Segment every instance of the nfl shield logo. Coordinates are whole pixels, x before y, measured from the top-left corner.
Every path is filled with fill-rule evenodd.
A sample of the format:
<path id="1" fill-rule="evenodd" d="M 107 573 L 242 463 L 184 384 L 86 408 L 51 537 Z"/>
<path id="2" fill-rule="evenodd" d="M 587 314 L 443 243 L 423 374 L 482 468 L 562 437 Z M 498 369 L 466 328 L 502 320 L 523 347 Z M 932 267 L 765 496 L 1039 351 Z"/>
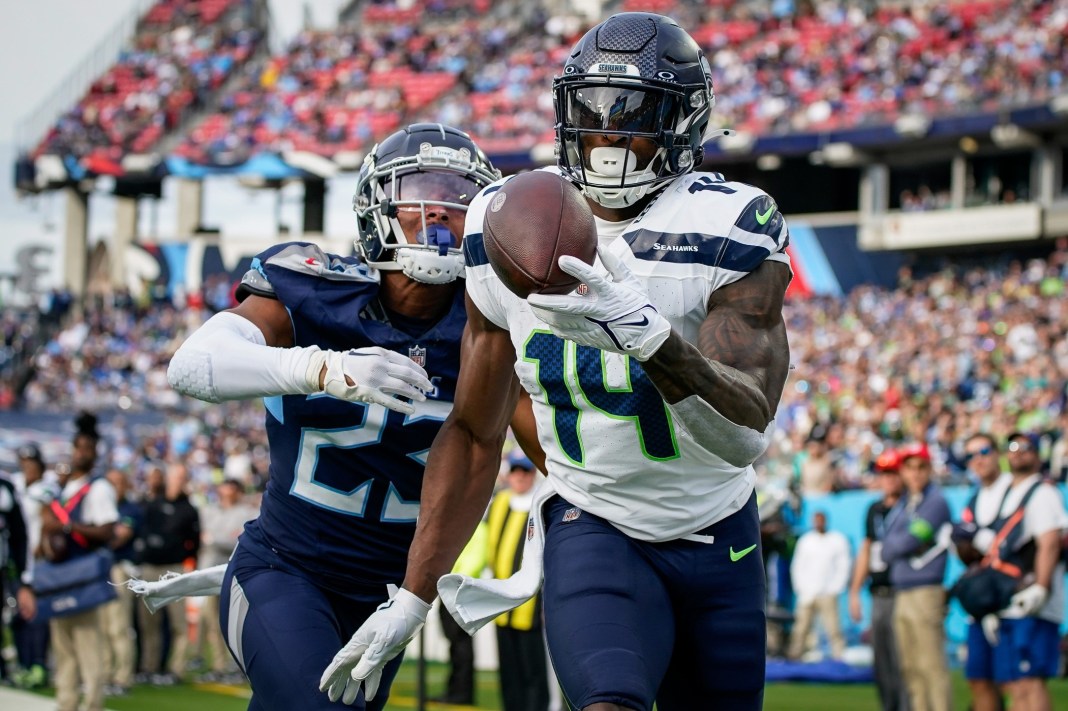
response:
<path id="1" fill-rule="evenodd" d="M 534 536 L 534 522 L 533 518 L 528 518 L 527 535 L 527 541 L 532 540 Z"/>
<path id="2" fill-rule="evenodd" d="M 567 523 L 575 520 L 579 518 L 581 511 L 577 508 L 574 507 L 567 510 L 564 514 L 562 520 L 563 523 Z"/>
<path id="3" fill-rule="evenodd" d="M 421 367 L 425 368 L 426 362 L 427 349 L 417 346 L 413 346 L 409 348 L 409 356 L 411 360 Z"/>

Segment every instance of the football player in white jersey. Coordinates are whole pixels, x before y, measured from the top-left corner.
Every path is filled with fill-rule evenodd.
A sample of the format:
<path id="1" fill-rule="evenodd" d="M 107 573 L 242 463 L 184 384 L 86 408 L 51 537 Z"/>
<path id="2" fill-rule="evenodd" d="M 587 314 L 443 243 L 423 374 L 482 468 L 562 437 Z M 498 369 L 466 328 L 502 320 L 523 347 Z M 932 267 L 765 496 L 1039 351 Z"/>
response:
<path id="1" fill-rule="evenodd" d="M 542 580 L 546 634 L 554 666 L 571 707 L 596 711 L 619 709 L 758 709 L 762 706 L 765 660 L 765 591 L 752 463 L 766 448 L 790 360 L 782 307 L 790 275 L 787 228 L 772 199 L 756 188 L 693 170 L 701 158 L 714 99 L 708 62 L 693 39 L 670 18 L 644 13 L 622 13 L 597 25 L 578 42 L 554 84 L 560 173 L 581 187 L 598 222 L 599 260 L 593 267 L 566 256 L 559 264 L 586 286 L 568 295 L 514 296 L 494 275 L 481 244 L 483 216 L 501 182 L 486 188 L 471 204 L 465 232 L 468 319 L 455 406 L 429 453 L 417 531 L 401 593 L 369 618 L 324 673 L 321 688 L 335 696 L 348 684 L 373 686 L 382 664 L 402 650 L 421 625 L 403 601 L 409 596 L 432 601 L 436 588 L 460 624 L 470 631 L 532 594 Z M 522 570 L 500 586 L 446 574 L 486 508 L 498 469 L 502 441 L 521 389 L 531 396 L 539 443 L 520 442 L 548 477 L 532 512 Z"/>

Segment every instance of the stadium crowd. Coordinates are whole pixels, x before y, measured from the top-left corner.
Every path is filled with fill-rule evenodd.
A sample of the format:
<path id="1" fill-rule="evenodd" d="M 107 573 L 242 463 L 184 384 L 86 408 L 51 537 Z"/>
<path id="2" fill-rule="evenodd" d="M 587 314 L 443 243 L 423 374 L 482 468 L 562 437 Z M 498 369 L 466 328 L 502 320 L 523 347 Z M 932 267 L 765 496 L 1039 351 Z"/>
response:
<path id="1" fill-rule="evenodd" d="M 490 9 L 486 3 L 461 11 L 452 3 L 365 3 L 338 31 L 301 31 L 280 54 L 248 62 L 261 41 L 260 30 L 240 19 L 233 3 L 215 3 L 212 14 L 192 1 L 159 3 L 146 16 L 128 52 L 53 129 L 34 154 L 110 157 L 150 149 L 190 105 L 208 110 L 207 116 L 185 139 L 175 153 L 198 163 L 231 166 L 260 151 L 307 150 L 326 155 L 358 150 L 412 119 L 466 126 L 489 153 L 521 151 L 552 141 L 551 71 L 587 26 L 573 16 L 551 15 L 539 5 L 505 4 Z M 711 59 L 717 98 L 716 123 L 754 134 L 825 131 L 892 122 L 904 114 L 932 116 L 982 112 L 1043 103 L 1063 90 L 1068 60 L 1064 37 L 1068 21 L 1068 1 L 998 0 L 964 3 L 855 3 L 838 0 L 735 3 L 717 1 L 707 3 L 661 2 L 653 10 L 671 15 L 688 27 Z"/>
<path id="2" fill-rule="evenodd" d="M 63 114 L 33 152 L 33 156 L 51 154 L 82 159 L 87 169 L 100 173 L 122 172 L 119 164 L 124 155 L 150 152 L 165 134 L 178 128 L 186 117 L 207 107 L 229 77 L 256 53 L 265 38 L 244 11 L 246 5 L 235 0 L 167 0 L 154 5 L 140 21 L 136 33 L 113 66 L 90 86 L 84 96 Z"/>
<path id="3" fill-rule="evenodd" d="M 1068 477 L 1065 404 L 1068 367 L 1068 309 L 1063 298 L 1068 272 L 1068 240 L 1061 239 L 1047 258 L 988 264 L 950 265 L 921 275 L 903 268 L 898 289 L 863 286 L 844 297 L 815 297 L 788 301 L 786 313 L 794 370 L 779 410 L 777 436 L 758 469 L 765 481 L 783 483 L 800 475 L 805 494 L 866 487 L 875 461 L 884 448 L 904 440 L 925 441 L 932 449 L 936 479 L 947 484 L 964 481 L 963 438 L 970 432 L 988 431 L 1001 439 L 1015 429 L 1043 433 L 1046 466 L 1058 481 Z M 18 399 L 8 394 L 5 407 L 57 413 L 86 408 L 134 413 L 146 411 L 169 412 L 175 442 L 155 454 L 184 454 L 200 436 L 212 439 L 206 457 L 218 462 L 225 450 L 216 424 L 248 423 L 238 435 L 248 438 L 258 427 L 255 404 L 218 416 L 223 406 L 200 407 L 174 393 L 166 384 L 165 369 L 176 344 L 213 311 L 199 298 L 137 300 L 121 295 L 87 304 L 84 318 L 68 321 L 32 356 L 33 374 Z M 4 313 L 6 366 L 0 365 L 0 390 L 11 394 L 15 388 L 17 354 L 25 345 L 19 324 L 36 323 L 35 314 L 8 310 Z M 216 308 L 226 306 L 219 298 L 209 298 Z"/>

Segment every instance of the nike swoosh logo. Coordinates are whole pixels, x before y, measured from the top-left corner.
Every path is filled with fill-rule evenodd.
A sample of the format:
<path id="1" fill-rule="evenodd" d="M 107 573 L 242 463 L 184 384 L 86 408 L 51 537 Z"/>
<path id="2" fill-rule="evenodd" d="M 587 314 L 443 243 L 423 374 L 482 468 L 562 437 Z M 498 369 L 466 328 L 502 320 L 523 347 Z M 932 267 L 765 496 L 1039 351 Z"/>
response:
<path id="1" fill-rule="evenodd" d="M 762 213 L 758 211 L 755 212 L 755 216 L 758 224 L 762 226 L 766 224 L 775 210 L 775 204 L 768 208 L 766 212 Z"/>
<path id="2" fill-rule="evenodd" d="M 729 549 L 729 554 L 732 562 L 736 562 L 742 559 L 756 548 L 756 544 L 752 545 L 739 551 L 735 552 L 732 545 Z"/>
<path id="3" fill-rule="evenodd" d="M 646 325 L 650 322 L 647 316 L 643 315 L 641 321 L 630 322 L 626 323 L 618 323 L 614 325 L 624 327 L 641 327 Z"/>

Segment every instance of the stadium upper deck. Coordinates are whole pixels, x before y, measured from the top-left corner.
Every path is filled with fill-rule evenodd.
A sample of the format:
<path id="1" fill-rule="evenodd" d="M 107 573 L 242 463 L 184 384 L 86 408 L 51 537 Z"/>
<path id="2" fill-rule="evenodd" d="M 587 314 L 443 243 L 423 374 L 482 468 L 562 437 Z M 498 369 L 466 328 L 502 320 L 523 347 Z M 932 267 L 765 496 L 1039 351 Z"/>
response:
<path id="1" fill-rule="evenodd" d="M 280 55 L 254 57 L 266 27 L 255 25 L 232 0 L 162 0 L 143 17 L 138 33 L 116 63 L 31 151 L 30 156 L 57 155 L 85 173 L 120 173 L 123 155 L 167 149 L 179 162 L 230 168 L 257 154 L 299 150 L 338 158 L 343 168 L 352 167 L 356 153 L 405 122 L 430 119 L 464 126 L 494 154 L 524 154 L 531 163 L 530 150 L 552 144 L 551 76 L 585 24 L 577 18 L 554 17 L 538 7 L 518 3 L 465 5 L 443 0 L 423 0 L 404 4 L 357 2 L 337 30 L 300 33 Z M 988 0 L 983 2 L 871 3 L 869 12 L 851 2 L 791 3 L 677 3 L 666 0 L 625 0 L 611 10 L 652 10 L 671 14 L 687 25 L 712 58 L 717 98 L 717 122 L 742 132 L 741 152 L 800 152 L 833 140 L 893 143 L 924 133 L 971 130 L 963 115 L 995 125 L 1008 109 L 1032 108 L 1030 114 L 1013 116 L 1019 125 L 1056 123 L 1068 64 L 1068 0 Z M 938 127 L 938 119 L 949 116 L 954 122 Z M 22 188 L 32 187 L 25 169 Z"/>

